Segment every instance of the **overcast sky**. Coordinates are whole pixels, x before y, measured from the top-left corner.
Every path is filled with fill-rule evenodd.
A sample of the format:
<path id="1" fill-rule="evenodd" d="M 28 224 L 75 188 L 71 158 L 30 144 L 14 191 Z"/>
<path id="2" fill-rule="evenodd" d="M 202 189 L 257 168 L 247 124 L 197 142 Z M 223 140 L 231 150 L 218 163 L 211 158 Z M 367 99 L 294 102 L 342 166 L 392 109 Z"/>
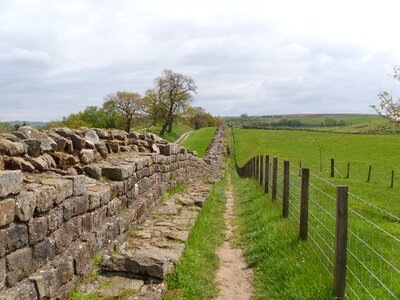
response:
<path id="1" fill-rule="evenodd" d="M 172 0 L 118 1 L 114 0 L 72 1 L 0 0 L 0 121 L 19 120 L 55 120 L 91 105 L 101 106 L 106 95 L 121 90 L 142 93 L 153 84 L 153 80 L 166 68 L 191 76 L 199 86 L 195 104 L 216 115 L 239 115 L 243 113 L 254 115 L 293 113 L 374 113 L 368 105 L 377 103 L 377 93 L 382 90 L 391 91 L 396 98 L 400 95 L 400 83 L 390 78 L 393 66 L 400 63 L 399 15 L 400 1 L 357 1 L 353 0 L 317 1 L 302 0 L 218 1 L 176 1 Z"/>

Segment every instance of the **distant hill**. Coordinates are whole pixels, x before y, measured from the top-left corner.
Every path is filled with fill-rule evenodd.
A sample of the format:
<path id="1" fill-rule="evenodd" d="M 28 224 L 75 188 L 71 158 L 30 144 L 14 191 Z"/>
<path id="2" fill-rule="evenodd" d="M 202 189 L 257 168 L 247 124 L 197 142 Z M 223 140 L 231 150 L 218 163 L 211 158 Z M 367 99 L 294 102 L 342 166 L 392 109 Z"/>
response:
<path id="1" fill-rule="evenodd" d="M 23 120 L 25 121 L 16 120 L 14 121 L 10 121 L 7 123 L 13 124 L 11 125 L 20 124 L 24 124 L 24 123 L 28 125 L 37 126 L 43 126 L 47 124 L 47 122 L 41 121 L 29 121 Z"/>

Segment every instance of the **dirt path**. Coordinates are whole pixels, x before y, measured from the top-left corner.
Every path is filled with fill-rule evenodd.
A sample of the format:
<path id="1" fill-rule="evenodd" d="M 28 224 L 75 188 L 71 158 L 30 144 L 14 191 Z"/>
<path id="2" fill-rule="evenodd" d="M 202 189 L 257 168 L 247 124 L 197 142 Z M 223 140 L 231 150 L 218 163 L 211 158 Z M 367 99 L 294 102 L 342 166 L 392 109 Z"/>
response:
<path id="1" fill-rule="evenodd" d="M 250 299 L 253 291 L 252 280 L 252 271 L 247 264 L 245 260 L 241 249 L 233 247 L 230 241 L 233 237 L 234 227 L 233 223 L 234 215 L 233 207 L 234 203 L 233 188 L 231 182 L 230 174 L 228 174 L 228 183 L 226 191 L 226 211 L 224 216 L 227 227 L 226 228 L 226 238 L 222 246 L 219 248 L 217 253 L 221 263 L 220 268 L 217 273 L 216 277 L 220 290 L 219 296 L 215 299 L 224 300 L 233 300 L 231 299 L 239 300 Z"/>
<path id="2" fill-rule="evenodd" d="M 179 144 L 183 142 L 185 140 L 191 135 L 193 131 L 188 131 L 190 132 L 187 132 L 183 134 L 173 143 L 178 144 Z"/>

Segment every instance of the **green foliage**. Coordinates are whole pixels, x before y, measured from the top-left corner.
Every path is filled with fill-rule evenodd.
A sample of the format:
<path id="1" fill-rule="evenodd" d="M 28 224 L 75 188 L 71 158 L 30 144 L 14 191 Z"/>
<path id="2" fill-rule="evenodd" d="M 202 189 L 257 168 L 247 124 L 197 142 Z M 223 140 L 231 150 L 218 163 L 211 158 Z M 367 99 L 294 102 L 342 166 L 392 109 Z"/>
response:
<path id="1" fill-rule="evenodd" d="M 194 226 L 182 257 L 171 275 L 166 279 L 169 289 L 164 299 L 213 299 L 217 294 L 218 290 L 215 281 L 215 275 L 219 266 L 219 262 L 216 253 L 217 248 L 221 245 L 224 239 L 223 231 L 225 227 L 223 216 L 225 205 L 225 193 L 226 179 L 223 179 L 214 185 L 212 192 L 201 211 Z"/>
<path id="2" fill-rule="evenodd" d="M 205 153 L 210 142 L 216 130 L 216 127 L 205 127 L 207 128 L 202 128 L 193 132 L 188 138 L 181 143 L 182 145 L 183 146 L 192 151 L 197 151 L 198 156 L 200 157 L 204 157 Z"/>
<path id="3" fill-rule="evenodd" d="M 5 132 L 10 132 L 14 130 L 14 126 L 11 124 L 7 122 L 0 122 L 0 133 Z"/>
<path id="4" fill-rule="evenodd" d="M 122 117 L 120 113 L 115 110 L 111 108 L 106 109 L 104 108 L 99 108 L 95 106 L 89 106 L 84 110 L 80 112 L 64 117 L 61 125 L 72 128 L 76 128 L 82 126 L 102 128 L 121 128 L 121 121 Z"/>
<path id="5" fill-rule="evenodd" d="M 255 299 L 332 299 L 332 280 L 323 267 L 307 242 L 300 242 L 298 236 L 298 223 L 293 219 L 285 219 L 281 217 L 282 210 L 279 202 L 272 202 L 269 196 L 265 195 L 262 188 L 253 180 L 247 179 L 240 179 L 232 168 L 232 180 L 236 202 L 235 210 L 238 217 L 240 235 L 239 242 L 244 249 L 244 253 L 247 261 L 254 271 Z"/>

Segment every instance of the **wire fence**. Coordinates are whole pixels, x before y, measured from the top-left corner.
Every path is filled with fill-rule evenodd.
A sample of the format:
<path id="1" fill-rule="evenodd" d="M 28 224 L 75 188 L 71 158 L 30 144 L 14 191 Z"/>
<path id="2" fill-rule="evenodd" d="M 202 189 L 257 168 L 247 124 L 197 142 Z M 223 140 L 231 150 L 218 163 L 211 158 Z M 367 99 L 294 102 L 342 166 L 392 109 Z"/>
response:
<path id="1" fill-rule="evenodd" d="M 351 193 L 347 193 L 346 198 L 347 211 L 346 222 L 345 265 L 345 293 L 343 297 L 347 299 L 400 299 L 400 218 L 390 212 Z M 338 236 L 337 193 L 338 187 L 334 184 L 317 175 L 311 173 L 308 188 L 308 242 L 328 274 L 333 277 L 335 282 L 335 274 L 338 263 Z M 240 167 L 236 164 L 239 175 L 243 177 L 256 177 L 261 184 L 268 182 L 268 191 L 276 190 L 276 199 L 278 203 L 283 204 L 284 192 L 284 172 L 283 161 L 279 160 L 276 170 L 276 183 L 271 180 L 274 175 L 273 162 L 267 168 L 271 171 L 263 174 L 264 179 L 260 180 L 259 175 L 251 171 L 247 173 L 243 169 L 254 167 L 254 163 Z M 290 164 L 288 183 L 289 217 L 300 223 L 302 183 L 301 170 L 297 165 Z M 261 165 L 258 170 L 266 167 Z M 270 161 L 266 156 L 264 161 Z"/>

